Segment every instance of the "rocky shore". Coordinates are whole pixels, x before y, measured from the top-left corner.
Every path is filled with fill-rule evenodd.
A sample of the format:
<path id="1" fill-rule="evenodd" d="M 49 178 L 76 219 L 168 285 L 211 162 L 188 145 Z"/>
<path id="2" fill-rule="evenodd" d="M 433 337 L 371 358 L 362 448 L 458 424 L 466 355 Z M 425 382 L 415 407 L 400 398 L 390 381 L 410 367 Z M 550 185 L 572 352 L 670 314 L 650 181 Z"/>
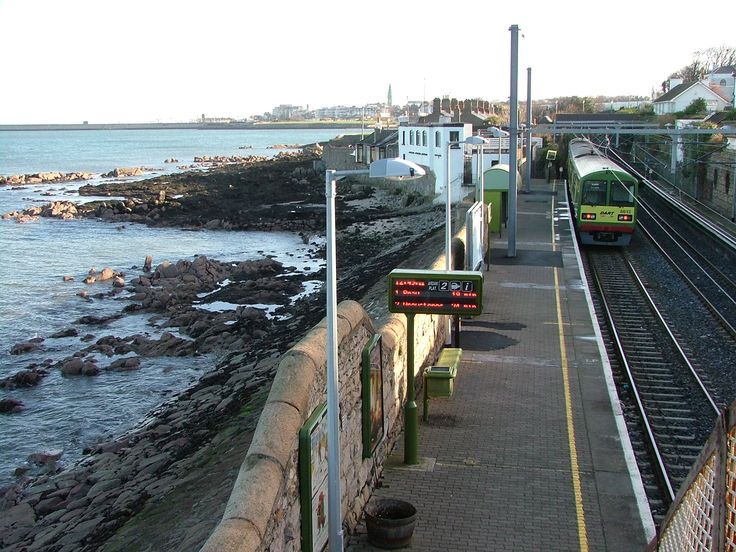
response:
<path id="1" fill-rule="evenodd" d="M 21 474 L 14 485 L 0 490 L 0 549 L 9 551 L 164 550 L 197 550 L 220 518 L 269 389 L 279 356 L 324 316 L 324 296 L 321 292 L 292 301 L 291 297 L 302 291 L 304 279 L 324 280 L 324 273 L 304 274 L 271 259 L 226 263 L 200 256 L 193 260 L 147 266 L 122 286 L 133 295 L 124 312 L 149 312 L 164 333 L 157 339 L 103 335 L 57 364 L 31 367 L 0 382 L 10 388 L 38 384 L 49 370 L 60 370 L 72 377 L 92 377 L 104 370 L 136 370 L 141 357 L 149 355 L 194 355 L 213 351 L 221 359 L 197 383 L 153 411 L 133 429 L 115 439 L 90 447 L 79 464 L 58 472 L 59 451 L 50 451 L 28 460 L 34 471 Z M 139 222 L 154 226 L 181 226 L 192 228 L 283 230 L 301 232 L 306 242 L 324 229 L 324 174 L 313 169 L 314 155 L 303 154 L 215 169 L 164 176 L 137 182 L 110 182 L 79 193 L 126 197 L 124 201 L 107 201 L 75 206 L 76 213 L 69 208 L 44 206 L 36 216 L 93 217 L 116 223 Z M 339 182 L 339 299 L 358 298 L 443 225 L 444 212 L 406 196 L 348 182 Z M 205 310 L 202 305 L 218 301 L 239 305 L 231 311 Z M 271 317 L 247 304 L 280 304 Z M 67 331 L 75 332 L 80 324 L 102 324 L 103 320 L 75 321 Z M 105 365 L 91 358 L 126 355 Z M 8 415 L 22 415 L 22 405 L 9 405 Z M 20 355 L 24 347 L 43 346 L 31 341 L 17 345 Z"/>

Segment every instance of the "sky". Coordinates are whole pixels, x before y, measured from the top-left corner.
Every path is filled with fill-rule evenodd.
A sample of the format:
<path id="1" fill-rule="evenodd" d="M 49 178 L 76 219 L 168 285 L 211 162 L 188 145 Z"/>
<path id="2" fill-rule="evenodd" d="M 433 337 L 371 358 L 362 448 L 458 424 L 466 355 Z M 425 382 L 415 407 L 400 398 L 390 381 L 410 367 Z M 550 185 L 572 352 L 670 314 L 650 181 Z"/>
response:
<path id="1" fill-rule="evenodd" d="M 695 52 L 718 46 L 736 47 L 731 25 L 715 23 L 710 13 L 697 14 L 692 4 L 683 12 L 666 3 L 643 0 L 542 2 L 538 0 L 510 2 L 439 2 L 435 0 L 373 0 L 365 3 L 340 0 L 86 0 L 0 0 L 0 75 L 0 124 L 47 123 L 185 122 L 202 116 L 242 118 L 263 113 L 282 103 L 311 108 L 385 102 L 390 84 L 394 104 L 443 96 L 506 101 L 510 92 L 510 25 L 519 25 L 519 98 L 526 100 L 527 67 L 532 67 L 532 100 L 562 96 L 633 95 L 649 96 L 672 73 L 692 62 Z M 722 2 L 717 20 L 731 22 L 736 14 L 736 2 Z"/>

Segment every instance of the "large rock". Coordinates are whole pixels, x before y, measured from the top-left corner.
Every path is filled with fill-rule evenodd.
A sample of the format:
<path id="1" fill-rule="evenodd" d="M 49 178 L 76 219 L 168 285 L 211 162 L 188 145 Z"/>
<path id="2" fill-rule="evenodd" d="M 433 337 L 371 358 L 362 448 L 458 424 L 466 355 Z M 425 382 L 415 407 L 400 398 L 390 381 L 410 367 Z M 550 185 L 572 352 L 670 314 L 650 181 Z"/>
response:
<path id="1" fill-rule="evenodd" d="M 80 375 L 84 366 L 84 362 L 81 358 L 77 357 L 72 358 L 63 362 L 60 367 L 61 373 L 68 376 L 71 375 Z"/>
<path id="2" fill-rule="evenodd" d="M 19 355 L 24 354 L 35 351 L 40 348 L 40 342 L 29 341 L 27 342 L 20 343 L 13 345 L 10 351 L 10 355 Z"/>
<path id="3" fill-rule="evenodd" d="M 140 167 L 133 167 L 131 168 L 116 168 L 109 172 L 102 175 L 103 178 L 119 178 L 124 177 L 139 176 L 144 174 L 146 172 Z"/>
<path id="4" fill-rule="evenodd" d="M 0 399 L 0 413 L 6 414 L 19 413 L 23 408 L 23 402 L 19 400 L 11 398 Z"/>
<path id="5" fill-rule="evenodd" d="M 112 362 L 107 368 L 107 370 L 114 371 L 129 371 L 136 370 L 140 368 L 140 359 L 136 357 L 126 357 Z"/>
<path id="6" fill-rule="evenodd" d="M 115 275 L 114 271 L 110 268 L 105 266 L 97 278 L 99 281 L 103 281 L 107 280 L 112 279 Z"/>

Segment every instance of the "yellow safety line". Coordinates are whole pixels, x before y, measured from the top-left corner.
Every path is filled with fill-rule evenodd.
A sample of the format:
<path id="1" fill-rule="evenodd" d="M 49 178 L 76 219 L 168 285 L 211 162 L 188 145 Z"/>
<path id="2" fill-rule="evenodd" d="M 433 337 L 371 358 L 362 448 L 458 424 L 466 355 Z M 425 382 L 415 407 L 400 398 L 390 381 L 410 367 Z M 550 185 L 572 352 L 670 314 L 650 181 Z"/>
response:
<path id="1" fill-rule="evenodd" d="M 562 316 L 558 270 L 555 266 L 554 271 L 555 292 L 558 330 L 563 381 L 569 450 L 578 529 L 580 552 L 588 552 L 588 542 L 583 503 L 582 490 L 576 445 L 569 378 L 569 370 L 565 344 L 564 326 Z M 556 246 L 554 240 L 554 215 L 552 221 L 552 250 L 556 252 Z M 554 214 L 555 199 L 553 195 L 552 209 Z"/>

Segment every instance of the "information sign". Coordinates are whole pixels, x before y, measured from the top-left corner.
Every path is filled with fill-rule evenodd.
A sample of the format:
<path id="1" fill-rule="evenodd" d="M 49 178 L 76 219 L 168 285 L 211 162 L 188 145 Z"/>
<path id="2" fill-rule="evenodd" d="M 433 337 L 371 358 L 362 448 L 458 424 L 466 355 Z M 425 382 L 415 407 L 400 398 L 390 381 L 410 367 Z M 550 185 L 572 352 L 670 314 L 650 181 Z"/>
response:
<path id="1" fill-rule="evenodd" d="M 395 269 L 389 275 L 389 311 L 394 313 L 417 314 L 438 314 L 476 316 L 482 313 L 482 299 L 483 277 L 480 271 L 444 271 Z"/>

